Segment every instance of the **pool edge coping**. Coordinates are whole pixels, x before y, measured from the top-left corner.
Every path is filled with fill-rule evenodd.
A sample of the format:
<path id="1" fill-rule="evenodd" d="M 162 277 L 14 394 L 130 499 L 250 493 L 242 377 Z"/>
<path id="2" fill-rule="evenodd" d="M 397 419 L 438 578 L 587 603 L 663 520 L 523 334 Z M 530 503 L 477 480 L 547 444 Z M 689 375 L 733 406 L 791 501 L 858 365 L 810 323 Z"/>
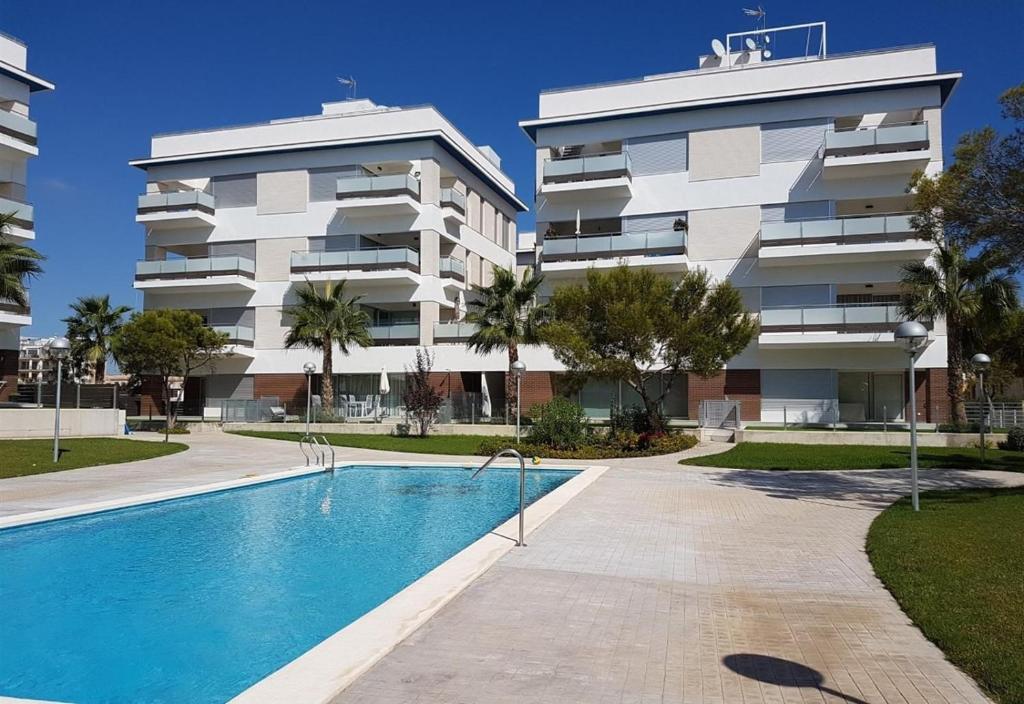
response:
<path id="1" fill-rule="evenodd" d="M 463 591 L 514 547 L 518 526 L 517 513 L 368 612 L 230 699 L 229 704 L 276 704 L 283 701 L 328 703 L 396 647 Z M 269 483 L 331 471 L 318 466 L 298 466 L 276 472 L 52 509 L 40 510 L 0 517 L 0 530 L 50 522 Z M 538 469 L 577 472 L 575 476 L 531 504 L 525 514 L 525 536 L 529 536 L 547 520 L 600 477 L 610 467 L 597 465 L 547 465 Z M 478 467 L 478 463 L 460 462 L 375 461 L 362 460 L 339 463 L 335 469 L 357 466 L 420 467 Z M 23 702 L 47 704 L 46 700 L 25 700 L 0 695 L 0 704 Z M 492 467 L 518 469 L 518 463 L 495 463 Z"/>

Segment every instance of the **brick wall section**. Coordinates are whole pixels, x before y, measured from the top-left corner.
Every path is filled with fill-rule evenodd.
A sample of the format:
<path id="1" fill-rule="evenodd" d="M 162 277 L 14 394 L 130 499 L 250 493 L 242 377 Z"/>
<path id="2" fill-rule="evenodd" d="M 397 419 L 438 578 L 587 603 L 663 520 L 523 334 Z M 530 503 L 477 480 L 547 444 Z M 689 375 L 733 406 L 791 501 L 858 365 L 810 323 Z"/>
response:
<path id="1" fill-rule="evenodd" d="M 144 376 L 142 379 L 142 384 L 139 390 L 140 405 L 139 412 L 140 415 L 163 415 L 164 402 L 163 401 L 163 390 L 161 384 L 160 378 L 155 376 Z"/>
<path id="2" fill-rule="evenodd" d="M 687 374 L 688 412 L 688 418 L 697 419 L 699 415 L 699 405 L 702 400 L 725 399 L 725 375 L 722 371 L 715 375 L 707 378 L 691 373 Z"/>
<path id="3" fill-rule="evenodd" d="M 523 415 L 527 415 L 529 410 L 533 405 L 550 401 L 555 395 L 556 383 L 555 374 L 550 372 L 533 372 L 527 371 L 521 382 L 521 406 Z"/>
<path id="4" fill-rule="evenodd" d="M 306 375 L 301 373 L 297 374 L 254 374 L 254 398 L 258 399 L 265 396 L 277 396 L 286 406 L 290 412 L 304 412 L 306 404 Z M 317 387 L 314 378 L 314 393 Z"/>
<path id="5" fill-rule="evenodd" d="M 944 368 L 915 369 L 917 418 L 918 422 L 939 423 L 948 423 L 951 417 L 947 389 L 948 369 Z M 904 410 L 905 416 L 909 421 L 910 402 L 909 387 L 909 372 L 904 372 L 904 391 L 906 395 L 906 402 Z"/>
<path id="6" fill-rule="evenodd" d="M 741 420 L 754 421 L 760 420 L 761 393 L 759 369 L 728 369 L 708 378 L 691 373 L 687 375 L 688 393 L 688 418 L 692 420 L 699 419 L 699 403 L 704 400 L 736 400 L 741 402 Z"/>
<path id="7" fill-rule="evenodd" d="M 0 385 L 0 401 L 5 401 L 17 391 L 19 355 L 19 350 L 0 350 L 0 381 L 7 382 Z"/>

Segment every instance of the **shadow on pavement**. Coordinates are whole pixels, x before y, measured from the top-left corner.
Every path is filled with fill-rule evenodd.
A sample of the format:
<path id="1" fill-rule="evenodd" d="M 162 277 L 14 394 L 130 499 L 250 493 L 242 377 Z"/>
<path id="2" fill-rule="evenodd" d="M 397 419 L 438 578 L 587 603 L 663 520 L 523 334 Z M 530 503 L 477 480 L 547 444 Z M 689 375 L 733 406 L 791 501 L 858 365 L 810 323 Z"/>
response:
<path id="1" fill-rule="evenodd" d="M 738 674 L 757 681 L 782 687 L 812 688 L 854 704 L 870 704 L 865 701 L 824 686 L 824 676 L 816 670 L 800 663 L 765 655 L 740 653 L 725 656 L 722 661 L 727 668 Z"/>

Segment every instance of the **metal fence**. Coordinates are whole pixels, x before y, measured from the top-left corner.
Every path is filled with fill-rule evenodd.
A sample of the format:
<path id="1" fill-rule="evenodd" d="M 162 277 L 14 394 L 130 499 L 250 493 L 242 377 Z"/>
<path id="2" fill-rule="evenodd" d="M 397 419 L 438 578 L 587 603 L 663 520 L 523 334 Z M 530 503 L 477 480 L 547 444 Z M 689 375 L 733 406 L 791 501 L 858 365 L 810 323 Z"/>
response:
<path id="1" fill-rule="evenodd" d="M 277 396 L 267 396 L 252 400 L 224 400 L 221 405 L 221 422 L 269 422 L 275 420 L 275 414 L 274 409 L 282 409 L 287 415 L 287 410 Z"/>
<path id="2" fill-rule="evenodd" d="M 479 424 L 506 423 L 505 409 L 504 405 L 486 401 L 484 395 L 479 392 L 456 392 L 445 398 L 439 413 L 438 422 L 443 423 L 458 423 Z"/>
<path id="3" fill-rule="evenodd" d="M 728 400 L 702 400 L 699 405 L 699 426 L 711 428 L 730 428 L 739 429 L 741 418 L 741 402 Z"/>
<path id="4" fill-rule="evenodd" d="M 1024 426 L 1024 401 L 1016 402 L 993 402 L 988 404 L 988 426 L 996 428 L 1007 428 L 1015 426 Z M 964 404 L 968 422 L 980 423 L 984 418 L 983 405 L 980 401 L 969 401 Z"/>
<path id="5" fill-rule="evenodd" d="M 118 384 L 78 384 L 64 381 L 61 385 L 61 408 L 104 409 L 124 408 L 128 397 Z M 36 405 L 45 408 L 53 408 L 56 404 L 56 384 L 18 384 L 17 400 L 23 403 Z"/>

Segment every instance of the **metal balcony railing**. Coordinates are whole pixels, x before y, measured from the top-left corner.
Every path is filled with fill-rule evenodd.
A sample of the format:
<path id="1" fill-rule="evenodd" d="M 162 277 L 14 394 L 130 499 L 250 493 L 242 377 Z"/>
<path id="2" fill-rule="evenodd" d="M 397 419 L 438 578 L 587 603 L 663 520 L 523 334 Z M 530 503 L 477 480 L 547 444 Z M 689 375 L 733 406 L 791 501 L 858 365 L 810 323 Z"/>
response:
<path id="1" fill-rule="evenodd" d="M 295 251 L 291 253 L 291 271 L 295 273 L 346 270 L 386 270 L 399 269 L 410 270 L 418 273 L 420 269 L 420 256 L 418 251 L 408 247 L 391 247 L 358 250 L 317 252 Z"/>
<path id="2" fill-rule="evenodd" d="M 215 200 L 213 195 L 204 191 L 196 190 L 184 190 L 178 191 L 142 194 L 138 198 L 138 213 L 143 214 L 161 212 L 177 212 L 197 210 L 211 215 L 215 213 Z"/>
<path id="3" fill-rule="evenodd" d="M 446 278 L 453 278 L 461 281 L 465 281 L 465 264 L 463 261 L 450 256 L 441 256 L 439 262 L 439 268 L 440 276 Z"/>
<path id="4" fill-rule="evenodd" d="M 443 188 L 440 192 L 439 202 L 441 207 L 450 207 L 465 215 L 467 202 L 466 195 L 461 192 L 451 188 Z"/>
<path id="5" fill-rule="evenodd" d="M 628 152 L 615 152 L 562 158 L 553 158 L 545 161 L 543 167 L 543 183 L 560 183 L 597 180 L 631 175 L 631 166 Z"/>
<path id="6" fill-rule="evenodd" d="M 235 325 L 209 325 L 210 328 L 217 332 L 227 334 L 229 344 L 248 346 L 252 346 L 254 342 L 254 328 L 249 326 Z"/>
<path id="7" fill-rule="evenodd" d="M 6 110 L 0 109 L 0 133 L 10 136 L 28 145 L 33 146 L 37 145 L 37 130 L 36 123 L 26 117 L 17 114 Z"/>
<path id="8" fill-rule="evenodd" d="M 253 279 L 255 275 L 255 261 L 245 257 L 231 255 L 227 256 L 201 257 L 146 261 L 137 261 L 135 280 L 188 279 L 235 275 Z"/>
<path id="9" fill-rule="evenodd" d="M 834 130 L 826 131 L 824 156 L 848 156 L 928 149 L 929 145 L 928 127 L 926 121 Z"/>
<path id="10" fill-rule="evenodd" d="M 30 230 L 34 228 L 34 211 L 33 206 L 29 204 L 8 196 L 0 196 L 0 213 L 9 214 L 13 214 L 13 224 L 23 229 Z"/>
<path id="11" fill-rule="evenodd" d="M 775 222 L 761 222 L 760 243 L 761 247 L 818 244 L 858 244 L 912 240 L 919 238 L 910 221 L 911 213 L 897 213 L 864 216 L 860 215 Z"/>
<path id="12" fill-rule="evenodd" d="M 419 323 L 398 323 L 400 324 L 380 325 L 369 326 L 369 331 L 374 341 L 374 345 L 403 344 L 417 344 L 419 340 Z"/>
<path id="13" fill-rule="evenodd" d="M 472 323 L 464 322 L 439 322 L 434 324 L 434 342 L 463 342 L 469 338 L 477 329 L 477 325 Z"/>
<path id="14" fill-rule="evenodd" d="M 347 177 L 339 178 L 337 182 L 336 199 L 341 200 L 353 198 L 381 197 L 399 195 L 409 195 L 415 199 L 419 199 L 420 189 L 420 182 L 410 174 L 390 174 L 392 175 Z"/>
<path id="15" fill-rule="evenodd" d="M 542 261 L 566 261 L 611 258 L 640 255 L 645 256 L 660 256 L 686 253 L 687 233 L 683 231 L 667 231 L 631 234 L 584 235 L 544 239 L 542 249 Z"/>
<path id="16" fill-rule="evenodd" d="M 763 308 L 760 314 L 761 332 L 890 332 L 900 323 L 907 319 L 900 311 L 899 304 L 867 303 L 863 304 L 796 306 L 784 306 Z"/>

